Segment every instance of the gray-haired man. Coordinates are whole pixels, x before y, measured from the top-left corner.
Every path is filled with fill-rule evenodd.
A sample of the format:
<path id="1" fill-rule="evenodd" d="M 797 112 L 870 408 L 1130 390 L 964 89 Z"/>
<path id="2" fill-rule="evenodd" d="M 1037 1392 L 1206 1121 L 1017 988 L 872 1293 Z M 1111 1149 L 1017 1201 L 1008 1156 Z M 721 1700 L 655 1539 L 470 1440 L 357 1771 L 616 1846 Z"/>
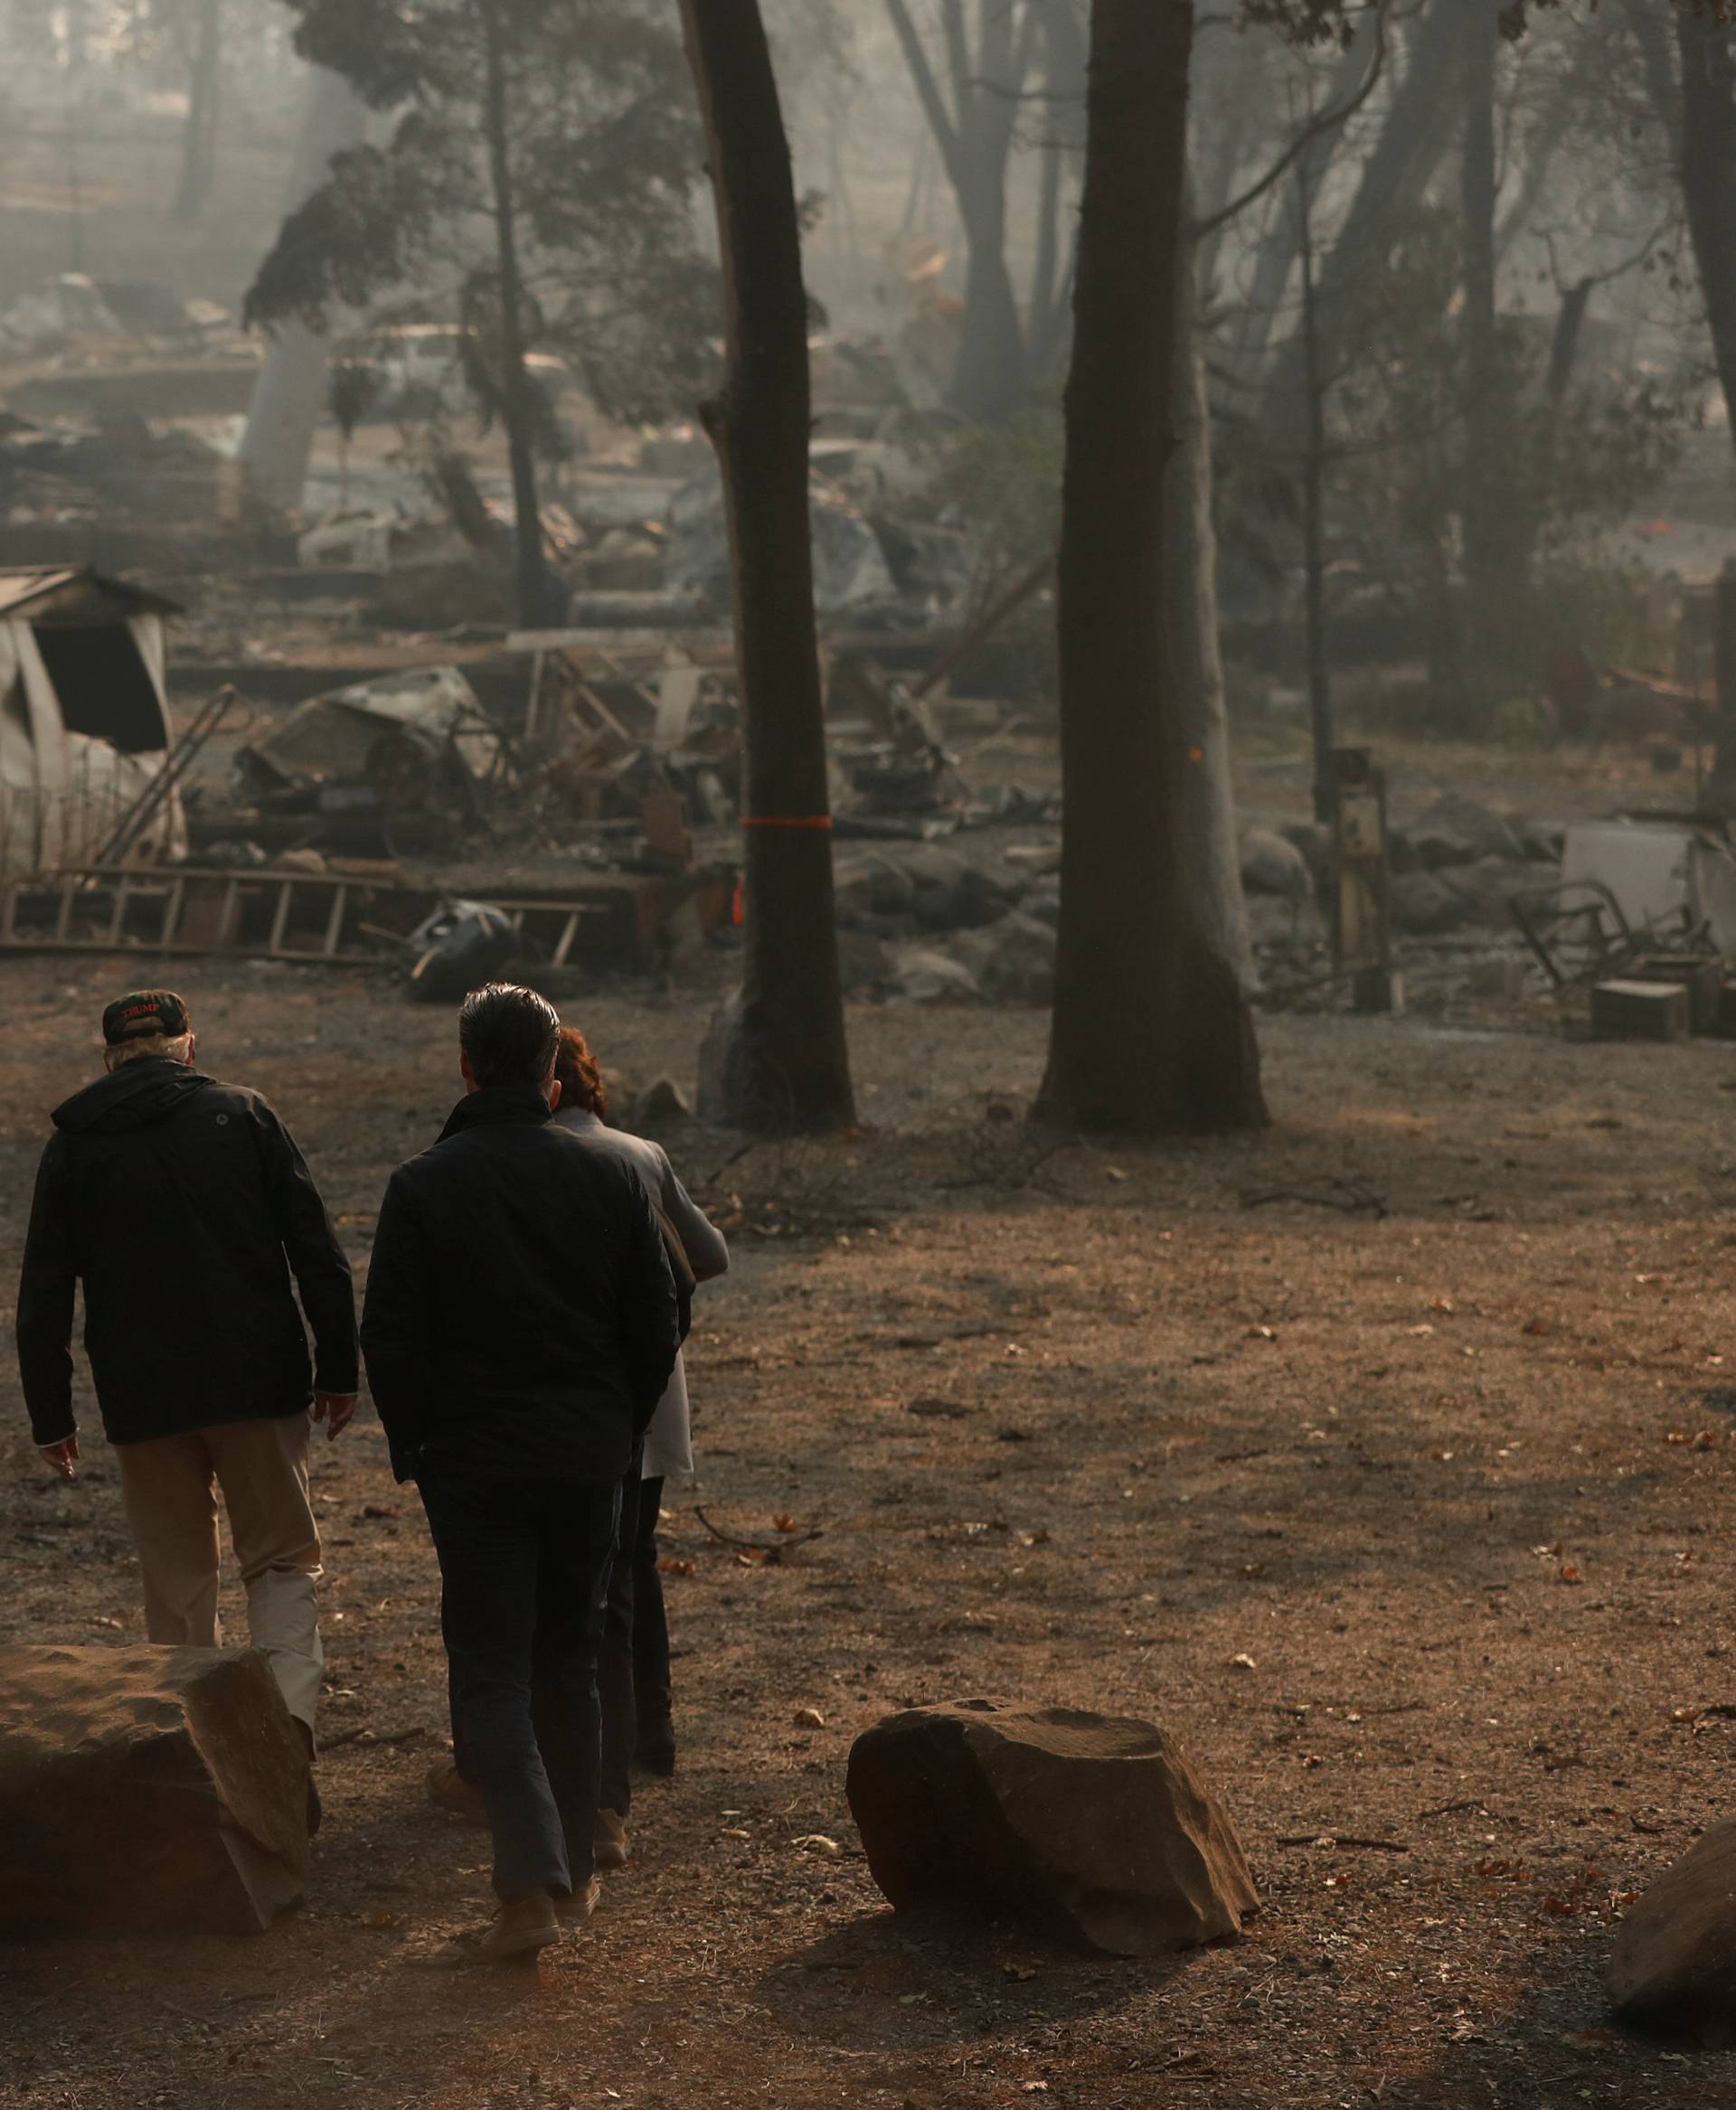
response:
<path id="1" fill-rule="evenodd" d="M 308 1495 L 309 1418 L 336 1436 L 354 1412 L 359 1367 L 351 1272 L 299 1151 L 262 1097 L 200 1074 L 188 1006 L 172 991 L 138 991 L 104 1012 L 105 1075 L 59 1107 L 38 1174 L 19 1293 L 16 1344 L 35 1441 L 52 1469 L 73 1481 L 80 1452 L 71 1399 L 74 1287 L 83 1282 L 86 1349 L 105 1430 L 118 1455 L 124 1502 L 140 1559 L 148 1636 L 155 1644 L 219 1644 L 217 1486 L 222 1489 L 247 1598 L 251 1640 L 268 1654 L 288 1707 L 312 1740 L 322 1664 L 315 1596 L 321 1549 Z M 313 1367 L 291 1284 L 292 1272 L 316 1343 Z"/>

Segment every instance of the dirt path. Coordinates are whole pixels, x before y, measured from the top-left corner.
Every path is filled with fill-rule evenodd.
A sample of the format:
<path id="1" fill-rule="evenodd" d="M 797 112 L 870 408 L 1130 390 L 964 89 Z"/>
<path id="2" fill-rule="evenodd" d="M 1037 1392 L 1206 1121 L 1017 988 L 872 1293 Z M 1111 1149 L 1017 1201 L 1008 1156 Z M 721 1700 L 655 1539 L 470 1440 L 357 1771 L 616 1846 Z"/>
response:
<path id="1" fill-rule="evenodd" d="M 778 1515 L 826 1531 L 784 1566 L 749 1562 L 706 1535 L 681 1494 L 668 1534 L 683 1770 L 643 1795 L 635 1855 L 590 1936 L 527 1973 L 437 1973 L 424 1959 L 486 1907 L 483 1842 L 421 1801 L 421 1774 L 444 1747 L 434 1571 L 412 1495 L 393 1487 L 372 1423 L 317 1460 L 327 1538 L 328 1753 L 315 1906 L 257 1942 L 52 1943 L 0 1953 L 0 2105 L 467 2109 L 567 2105 L 1091 2106 L 1736 2105 L 1736 2059 L 1673 2060 L 1606 2033 L 1596 1983 L 1620 1903 L 1727 1807 L 1731 1733 L 1732 1666 L 1725 1519 L 1736 1453 L 1732 1056 L 1721 1047 L 1594 1048 L 1368 1022 L 1275 1020 L 1265 1034 L 1277 1131 L 1260 1142 L 1205 1148 L 1053 1151 L 1013 1118 L 1043 1057 L 1040 1015 L 883 1010 L 852 1020 L 868 1134 L 845 1144 L 749 1153 L 720 1176 L 740 1265 L 700 1310 L 693 1354 L 707 1507 L 730 1527 L 766 1535 Z M 1175 1730 L 1232 1808 L 1265 1894 L 1246 1944 L 1157 1967 L 1080 1961 L 1006 1930 L 966 1936 L 884 1912 L 856 1855 L 841 1786 L 850 1737 L 899 1704 L 982 1691 L 1146 1714 Z M 269 1089 L 297 1129 L 360 1262 L 386 1169 L 431 1133 L 449 1099 L 444 1028 L 355 984 L 270 970 L 192 989 L 211 1066 Z M 110 1461 L 72 1490 L 39 1476 L 7 1372 L 0 1634 L 80 1642 L 141 1630 Z M 14 1269 L 44 1111 L 78 1078 L 107 979 L 91 967 L 5 963 L 0 1269 Z M 703 1005 L 605 1003 L 583 1022 L 637 1077 L 689 1070 Z M 1340 1178 L 1387 1213 L 1249 1196 Z M 699 1181 L 738 1146 L 696 1130 L 676 1146 Z M 816 1832 L 843 1844 L 837 1861 L 796 1845 Z M 1291 1845 L 1341 1834 L 1382 1846 Z"/>

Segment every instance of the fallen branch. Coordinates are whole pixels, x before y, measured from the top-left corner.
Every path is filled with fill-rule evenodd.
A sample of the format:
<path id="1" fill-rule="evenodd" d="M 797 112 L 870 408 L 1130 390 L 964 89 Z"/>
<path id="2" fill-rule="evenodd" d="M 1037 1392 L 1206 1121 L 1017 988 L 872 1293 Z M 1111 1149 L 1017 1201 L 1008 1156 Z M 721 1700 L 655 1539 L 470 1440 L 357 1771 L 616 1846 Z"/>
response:
<path id="1" fill-rule="evenodd" d="M 1290 1201 L 1336 1210 L 1345 1213 L 1367 1213 L 1382 1220 L 1391 1213 L 1385 1198 L 1363 1182 L 1333 1175 L 1320 1182 L 1244 1192 L 1241 1198 L 1243 1208 L 1253 1209 L 1281 1201 Z"/>
<path id="2" fill-rule="evenodd" d="M 721 1542 L 736 1550 L 757 1554 L 776 1564 L 780 1563 L 787 1553 L 817 1540 L 824 1535 L 825 1525 L 816 1525 L 801 1533 L 781 1535 L 777 1540 L 769 1542 L 741 1537 L 724 1531 L 711 1521 L 703 1506 L 695 1504 L 693 1513 L 711 1535 Z"/>
<path id="3" fill-rule="evenodd" d="M 1313 1846 L 1385 1851 L 1404 1854 L 1411 1851 L 1409 1842 L 1316 1832 L 1308 1834 L 1281 1837 L 1275 1842 L 1281 1848 Z"/>
<path id="4" fill-rule="evenodd" d="M 401 1745 L 414 1740 L 429 1733 L 424 1726 L 418 1724 L 393 1731 L 374 1732 L 365 1724 L 321 1739 L 320 1751 L 324 1753 L 366 1740 L 379 1745 Z"/>

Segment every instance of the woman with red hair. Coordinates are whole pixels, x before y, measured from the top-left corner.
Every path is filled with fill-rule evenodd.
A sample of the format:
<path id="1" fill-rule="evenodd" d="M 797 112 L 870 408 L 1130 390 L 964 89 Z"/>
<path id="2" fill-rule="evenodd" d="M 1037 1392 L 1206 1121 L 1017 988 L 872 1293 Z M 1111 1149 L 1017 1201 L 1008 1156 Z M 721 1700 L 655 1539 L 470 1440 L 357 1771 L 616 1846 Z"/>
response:
<path id="1" fill-rule="evenodd" d="M 692 1475 L 691 1414 L 683 1359 L 679 1354 L 670 1381 L 646 1435 L 642 1461 L 625 1486 L 619 1543 L 599 1676 L 603 1715 L 603 1770 L 597 1844 L 599 1867 L 619 1867 L 626 1861 L 631 1765 L 665 1777 L 675 1770 L 676 1755 L 671 1706 L 671 1658 L 656 1536 L 665 1478 Z M 637 1174 L 662 1228 L 679 1288 L 721 1276 L 730 1267 L 727 1242 L 687 1193 L 662 1145 L 607 1126 L 608 1100 L 604 1075 L 581 1031 L 567 1025 L 561 1031 L 555 1065 L 561 1093 L 553 1119 L 589 1147 L 612 1154 Z"/>

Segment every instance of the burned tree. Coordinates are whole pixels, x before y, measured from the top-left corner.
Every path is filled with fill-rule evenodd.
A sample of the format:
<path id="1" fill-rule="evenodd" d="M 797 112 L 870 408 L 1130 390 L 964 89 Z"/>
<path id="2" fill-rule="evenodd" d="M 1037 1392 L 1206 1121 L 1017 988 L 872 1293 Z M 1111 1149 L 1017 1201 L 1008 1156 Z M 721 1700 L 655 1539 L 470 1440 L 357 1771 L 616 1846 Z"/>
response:
<path id="1" fill-rule="evenodd" d="M 1024 394 L 1027 351 L 1006 255 L 1008 165 L 1018 104 L 1034 54 L 1041 10 L 1029 0 L 978 0 L 976 46 L 969 33 L 965 0 L 942 0 L 942 25 L 947 55 L 945 89 L 919 33 L 908 0 L 884 1 L 958 203 L 967 250 L 965 309 L 952 396 L 956 409 L 973 418 L 994 421 L 1012 415 Z"/>
<path id="2" fill-rule="evenodd" d="M 718 452 L 729 520 L 737 647 L 746 707 L 745 847 L 747 926 L 743 984 L 733 1014 L 720 1022 L 722 1111 L 736 1124 L 766 1133 L 845 1126 L 854 1118 L 836 950 L 824 718 L 809 534 L 810 372 L 797 201 L 777 84 L 758 0 L 681 0 L 687 47 L 709 148 L 726 289 L 727 365 L 722 391 L 705 406 L 705 421 Z"/>
<path id="3" fill-rule="evenodd" d="M 284 0 L 297 18 L 297 48 L 313 62 L 344 75 L 370 108 L 399 117 L 388 142 L 339 155 L 325 181 L 288 218 L 248 298 L 249 320 L 271 325 L 293 318 L 322 330 L 335 313 L 411 289 L 392 319 L 457 321 L 461 334 L 463 381 L 484 419 L 505 429 L 512 466 L 521 619 L 533 626 L 562 617 L 567 597 L 545 561 L 535 463 L 556 438 L 550 404 L 528 368 L 533 352 L 562 356 L 601 410 L 628 420 L 665 414 L 698 381 L 714 315 L 715 281 L 693 248 L 690 206 L 698 155 L 679 43 L 632 0 Z"/>
<path id="4" fill-rule="evenodd" d="M 1075 350 L 1068 393 L 1059 615 L 1064 822 L 1056 1002 L 1039 1117 L 1082 1129 L 1156 1132 L 1253 1127 L 1266 1120 L 1250 1011 L 1237 972 L 1204 913 L 1189 819 L 1188 771 L 1199 767 L 1184 711 L 1170 608 L 1156 583 L 1165 579 L 1170 528 L 1165 492 L 1175 455 L 1181 275 L 1194 267 L 1186 231 L 1187 82 L 1194 33 L 1192 0 L 1093 0 L 1087 146 L 1075 303 Z"/>
<path id="5" fill-rule="evenodd" d="M 222 23 L 221 0 L 201 0 L 193 27 L 188 115 L 184 138 L 182 170 L 173 214 L 180 221 L 197 219 L 207 203 L 214 179 L 222 70 Z"/>
<path id="6" fill-rule="evenodd" d="M 327 334 L 297 317 L 288 318 L 272 329 L 254 386 L 239 455 L 244 498 L 250 505 L 272 513 L 296 510 L 300 506 L 322 407 L 328 346 Z M 325 181 L 335 156 L 361 146 L 366 135 L 366 108 L 345 79 L 327 69 L 311 71 L 285 212 L 291 216 Z"/>

